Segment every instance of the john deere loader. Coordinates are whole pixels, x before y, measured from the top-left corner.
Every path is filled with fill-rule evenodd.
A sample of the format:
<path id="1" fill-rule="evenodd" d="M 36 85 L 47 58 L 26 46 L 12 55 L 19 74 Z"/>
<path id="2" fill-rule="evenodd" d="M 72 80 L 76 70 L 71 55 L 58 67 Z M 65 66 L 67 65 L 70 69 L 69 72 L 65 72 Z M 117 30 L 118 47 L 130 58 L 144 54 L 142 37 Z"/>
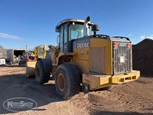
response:
<path id="1" fill-rule="evenodd" d="M 60 22 L 56 25 L 56 30 L 59 34 L 57 38 L 58 44 L 57 46 L 50 45 L 50 48 L 52 51 L 51 57 L 47 59 L 38 59 L 35 65 L 35 76 L 38 83 L 43 84 L 49 81 L 51 74 L 55 81 L 56 92 L 59 96 L 64 99 L 68 99 L 75 95 L 79 93 L 80 89 L 80 86 L 82 86 L 85 93 L 95 90 L 104 88 L 108 89 L 113 86 L 128 82 L 134 81 L 138 79 L 140 75 L 140 71 L 132 70 L 132 44 L 129 38 L 120 36 L 115 36 L 111 37 L 108 35 L 101 34 L 97 34 L 97 31 L 99 31 L 98 25 L 91 22 L 89 15 L 85 20 L 71 19 L 67 19 Z"/>

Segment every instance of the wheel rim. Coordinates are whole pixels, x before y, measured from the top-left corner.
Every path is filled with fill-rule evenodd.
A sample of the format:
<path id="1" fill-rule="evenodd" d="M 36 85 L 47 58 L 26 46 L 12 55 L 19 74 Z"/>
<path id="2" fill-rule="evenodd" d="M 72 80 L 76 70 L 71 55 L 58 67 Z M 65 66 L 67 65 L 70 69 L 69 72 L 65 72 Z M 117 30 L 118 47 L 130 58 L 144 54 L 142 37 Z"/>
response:
<path id="1" fill-rule="evenodd" d="M 57 78 L 58 83 L 58 87 L 62 92 L 64 90 L 65 84 L 64 80 L 64 76 L 60 73 Z"/>

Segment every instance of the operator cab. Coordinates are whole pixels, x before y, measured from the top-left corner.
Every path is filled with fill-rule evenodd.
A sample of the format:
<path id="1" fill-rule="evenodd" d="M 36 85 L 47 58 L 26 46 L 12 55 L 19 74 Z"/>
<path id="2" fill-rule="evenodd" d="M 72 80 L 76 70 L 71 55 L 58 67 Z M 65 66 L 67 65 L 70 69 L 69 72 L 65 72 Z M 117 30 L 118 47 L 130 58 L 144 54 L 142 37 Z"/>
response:
<path id="1" fill-rule="evenodd" d="M 60 48 L 60 52 L 72 52 L 72 42 L 73 40 L 83 38 L 83 37 L 92 35 L 92 30 L 93 32 L 92 28 L 94 24 L 91 22 L 89 22 L 90 18 L 89 15 L 86 19 L 86 20 L 70 19 L 66 19 L 58 23 L 58 25 L 56 27 L 56 32 L 60 33 L 59 34 L 57 40 L 58 40 L 58 44 Z"/>

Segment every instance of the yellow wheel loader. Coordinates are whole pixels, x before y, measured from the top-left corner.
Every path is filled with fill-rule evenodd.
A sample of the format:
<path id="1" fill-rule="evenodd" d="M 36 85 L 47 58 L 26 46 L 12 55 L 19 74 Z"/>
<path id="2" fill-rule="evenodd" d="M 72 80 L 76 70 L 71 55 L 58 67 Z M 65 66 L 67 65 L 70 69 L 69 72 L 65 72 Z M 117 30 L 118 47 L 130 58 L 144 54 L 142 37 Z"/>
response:
<path id="1" fill-rule="evenodd" d="M 46 45 L 45 44 L 43 45 L 36 46 L 33 53 L 36 58 L 45 58 L 46 56 Z"/>
<path id="2" fill-rule="evenodd" d="M 28 60 L 26 62 L 26 77 L 30 77 L 35 76 L 35 64 L 38 58 L 39 60 L 39 58 L 42 59 L 46 57 L 46 45 L 44 44 L 45 45 L 40 45 L 35 47 L 33 52 L 29 55 L 27 55 Z"/>
<path id="3" fill-rule="evenodd" d="M 140 71 L 132 70 L 132 44 L 129 38 L 120 36 L 115 36 L 111 37 L 108 35 L 101 34 L 97 34 L 97 31 L 99 31 L 99 26 L 91 22 L 89 15 L 85 20 L 71 19 L 67 19 L 60 22 L 56 25 L 56 30 L 59 34 L 57 38 L 58 42 L 58 46 L 49 46 L 52 51 L 51 57 L 47 59 L 38 59 L 35 65 L 35 76 L 38 83 L 43 84 L 49 81 L 50 75 L 51 74 L 55 81 L 55 85 L 58 96 L 64 99 L 68 99 L 75 95 L 79 93 L 81 85 L 85 94 L 91 91 L 103 88 L 109 89 L 113 86 L 120 84 L 137 80 L 140 75 Z"/>

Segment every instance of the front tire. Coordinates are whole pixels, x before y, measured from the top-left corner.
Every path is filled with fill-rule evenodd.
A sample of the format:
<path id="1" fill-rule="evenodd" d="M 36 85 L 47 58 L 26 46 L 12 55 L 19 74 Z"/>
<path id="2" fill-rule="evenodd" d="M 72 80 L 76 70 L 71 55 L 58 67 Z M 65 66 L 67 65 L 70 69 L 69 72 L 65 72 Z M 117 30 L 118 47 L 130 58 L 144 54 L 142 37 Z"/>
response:
<path id="1" fill-rule="evenodd" d="M 43 62 L 41 60 L 37 60 L 35 68 L 35 76 L 36 80 L 39 84 L 43 84 L 48 82 L 50 77 L 50 73 L 47 73 L 45 70 Z"/>
<path id="2" fill-rule="evenodd" d="M 77 67 L 71 64 L 62 64 L 60 65 L 59 65 L 55 73 L 55 83 L 56 91 L 59 97 L 63 99 L 68 99 L 75 95 L 76 93 L 77 95 L 80 91 L 80 77 L 78 69 L 76 68 Z"/>

